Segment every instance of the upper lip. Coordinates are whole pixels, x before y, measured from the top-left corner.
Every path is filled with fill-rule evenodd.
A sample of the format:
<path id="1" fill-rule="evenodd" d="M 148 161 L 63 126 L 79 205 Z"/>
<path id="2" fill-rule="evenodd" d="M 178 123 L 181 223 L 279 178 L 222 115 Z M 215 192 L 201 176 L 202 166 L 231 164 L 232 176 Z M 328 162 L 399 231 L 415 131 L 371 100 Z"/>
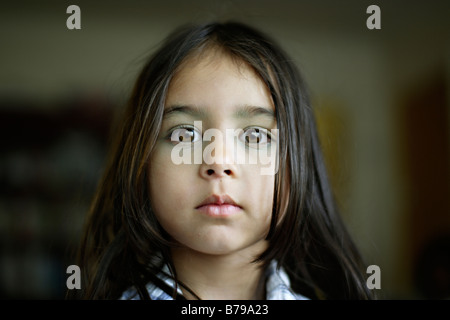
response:
<path id="1" fill-rule="evenodd" d="M 205 200 L 196 207 L 197 208 L 207 205 L 221 205 L 225 204 L 234 205 L 240 207 L 231 197 L 225 194 L 226 195 L 219 195 L 213 194 L 205 199 Z"/>

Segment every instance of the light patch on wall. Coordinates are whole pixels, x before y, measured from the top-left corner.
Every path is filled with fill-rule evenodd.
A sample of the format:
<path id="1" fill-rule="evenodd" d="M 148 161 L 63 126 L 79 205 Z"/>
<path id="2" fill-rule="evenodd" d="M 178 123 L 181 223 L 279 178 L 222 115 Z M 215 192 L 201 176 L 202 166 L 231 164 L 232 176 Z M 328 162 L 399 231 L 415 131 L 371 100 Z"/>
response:
<path id="1" fill-rule="evenodd" d="M 350 118 L 346 109 L 341 100 L 330 98 L 322 99 L 316 101 L 314 110 L 319 138 L 330 181 L 339 207 L 342 211 L 344 219 L 347 211 L 347 200 L 349 197 L 349 187 L 351 175 L 351 152 L 350 148 L 351 144 L 351 131 Z"/>

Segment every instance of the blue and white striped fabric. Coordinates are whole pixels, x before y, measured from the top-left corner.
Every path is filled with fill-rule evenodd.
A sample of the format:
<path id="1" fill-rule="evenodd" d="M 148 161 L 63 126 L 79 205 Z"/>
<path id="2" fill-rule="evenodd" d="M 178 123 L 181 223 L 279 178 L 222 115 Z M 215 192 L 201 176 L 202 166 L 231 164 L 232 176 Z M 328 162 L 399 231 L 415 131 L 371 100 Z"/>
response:
<path id="1" fill-rule="evenodd" d="M 285 271 L 281 268 L 277 270 L 275 261 L 272 261 L 269 265 L 266 271 L 266 300 L 309 300 L 304 296 L 293 292 L 290 286 L 290 281 Z M 152 283 L 148 283 L 146 287 L 150 297 L 153 300 L 173 300 L 173 298 L 163 290 Z M 169 272 L 167 264 L 158 275 L 158 278 L 165 282 L 170 288 L 174 288 L 175 284 L 173 279 L 168 276 Z M 125 291 L 120 299 L 123 300 L 138 300 L 139 296 L 134 288 L 130 288 Z M 178 294 L 183 295 L 179 285 L 177 289 Z"/>

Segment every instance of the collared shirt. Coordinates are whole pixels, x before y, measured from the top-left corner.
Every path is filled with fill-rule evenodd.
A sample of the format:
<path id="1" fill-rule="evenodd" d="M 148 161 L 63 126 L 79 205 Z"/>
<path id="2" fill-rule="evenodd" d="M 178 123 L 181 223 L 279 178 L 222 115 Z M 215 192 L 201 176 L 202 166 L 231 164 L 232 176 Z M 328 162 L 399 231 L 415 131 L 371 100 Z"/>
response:
<path id="1" fill-rule="evenodd" d="M 308 298 L 293 291 L 290 286 L 290 281 L 287 274 L 283 268 L 277 269 L 276 261 L 271 261 L 266 271 L 266 300 L 308 300 Z M 150 283 L 145 286 L 152 300 L 173 300 L 172 296 L 167 293 L 153 283 Z M 169 275 L 169 270 L 166 264 L 158 275 L 158 278 L 161 280 L 171 288 L 175 288 L 175 282 Z M 139 296 L 134 288 L 130 288 L 125 291 L 120 299 L 123 300 L 138 300 Z M 182 291 L 178 285 L 177 291 L 179 295 L 182 295 Z"/>

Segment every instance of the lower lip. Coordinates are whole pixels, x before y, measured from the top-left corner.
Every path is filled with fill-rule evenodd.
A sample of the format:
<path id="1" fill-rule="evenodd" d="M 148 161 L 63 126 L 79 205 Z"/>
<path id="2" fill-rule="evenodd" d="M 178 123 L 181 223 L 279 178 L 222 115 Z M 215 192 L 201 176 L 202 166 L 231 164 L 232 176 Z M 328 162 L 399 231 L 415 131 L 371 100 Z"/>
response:
<path id="1" fill-rule="evenodd" d="M 200 211 L 200 212 L 208 216 L 215 217 L 228 217 L 236 214 L 242 210 L 239 206 L 228 204 L 217 205 L 215 204 L 210 204 L 208 205 L 204 205 L 196 209 Z"/>

